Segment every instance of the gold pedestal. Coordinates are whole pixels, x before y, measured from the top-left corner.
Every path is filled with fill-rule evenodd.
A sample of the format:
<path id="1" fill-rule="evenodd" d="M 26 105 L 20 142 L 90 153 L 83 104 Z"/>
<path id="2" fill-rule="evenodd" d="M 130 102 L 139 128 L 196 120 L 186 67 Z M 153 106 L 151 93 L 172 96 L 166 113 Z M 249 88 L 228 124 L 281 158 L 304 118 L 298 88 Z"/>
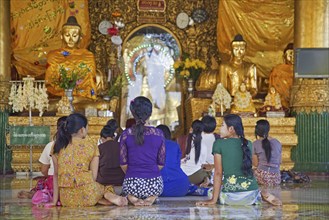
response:
<path id="1" fill-rule="evenodd" d="M 26 172 L 30 171 L 30 150 L 29 146 L 10 146 L 12 149 L 12 161 L 11 165 L 14 172 Z M 97 145 L 98 140 L 100 132 L 103 127 L 111 117 L 88 117 L 88 135 L 91 140 Z M 38 126 L 50 126 L 51 136 L 52 138 L 56 132 L 56 126 L 58 117 L 33 117 L 32 119 L 33 125 Z M 32 157 L 32 172 L 40 172 L 40 164 L 38 160 L 43 150 L 44 146 L 33 146 Z M 29 117 L 22 117 L 11 116 L 9 119 L 9 126 L 18 126 L 29 125 Z M 7 143 L 9 143 L 9 134 L 7 137 Z"/>

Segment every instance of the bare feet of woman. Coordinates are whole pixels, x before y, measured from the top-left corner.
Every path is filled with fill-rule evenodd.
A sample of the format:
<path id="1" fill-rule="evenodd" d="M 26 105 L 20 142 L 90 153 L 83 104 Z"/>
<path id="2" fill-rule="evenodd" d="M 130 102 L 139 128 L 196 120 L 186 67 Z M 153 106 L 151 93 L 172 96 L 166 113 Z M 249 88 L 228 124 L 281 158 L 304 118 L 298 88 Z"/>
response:
<path id="1" fill-rule="evenodd" d="M 264 200 L 269 203 L 275 206 L 281 206 L 282 204 L 282 203 L 278 198 L 273 195 L 269 193 L 263 193 L 261 194 L 263 199 Z"/>
<path id="2" fill-rule="evenodd" d="M 110 202 L 118 206 L 124 206 L 128 205 L 128 201 L 127 198 L 120 196 L 117 195 L 112 193 L 107 192 L 106 194 L 105 192 L 104 198 Z"/>
<path id="3" fill-rule="evenodd" d="M 203 182 L 203 183 L 200 184 L 200 187 L 208 187 L 208 186 L 210 182 L 209 178 L 207 177 L 206 176 Z"/>
<path id="4" fill-rule="evenodd" d="M 23 199 L 31 199 L 33 196 L 35 192 L 31 191 L 25 191 L 21 190 L 23 191 L 19 191 L 17 195 L 18 198 Z"/>
<path id="5" fill-rule="evenodd" d="M 145 207 L 146 206 L 150 206 L 154 203 L 157 198 L 157 196 L 151 196 L 147 198 L 144 200 Z"/>
<path id="6" fill-rule="evenodd" d="M 127 197 L 129 202 L 131 203 L 135 206 L 141 206 L 141 205 L 143 202 L 143 200 L 137 198 L 137 197 L 131 195 L 127 195 L 129 196 Z"/>

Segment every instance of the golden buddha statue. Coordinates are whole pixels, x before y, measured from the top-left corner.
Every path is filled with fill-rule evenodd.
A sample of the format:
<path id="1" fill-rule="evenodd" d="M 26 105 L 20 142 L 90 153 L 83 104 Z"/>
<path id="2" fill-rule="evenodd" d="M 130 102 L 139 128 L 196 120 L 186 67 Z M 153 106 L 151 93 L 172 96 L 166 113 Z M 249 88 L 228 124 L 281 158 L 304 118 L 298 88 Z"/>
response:
<path id="1" fill-rule="evenodd" d="M 244 61 L 243 59 L 245 55 L 246 49 L 246 43 L 243 38 L 240 34 L 237 34 L 231 44 L 232 50 L 232 58 L 229 62 L 225 62 L 220 65 L 219 75 L 220 81 L 223 85 L 229 92 L 233 97 L 239 90 L 239 86 L 243 83 L 245 84 L 246 88 L 254 98 L 258 91 L 257 84 L 257 77 L 256 68 L 255 64 L 249 63 Z"/>
<path id="2" fill-rule="evenodd" d="M 285 63 L 281 64 L 280 64 L 273 68 L 273 69 L 269 76 L 269 88 L 274 87 L 276 91 L 280 94 L 281 100 L 282 105 L 287 108 L 289 108 L 290 92 L 291 87 L 293 83 L 294 73 L 293 74 L 294 55 L 293 44 L 289 43 L 284 50 L 283 58 Z"/>
<path id="3" fill-rule="evenodd" d="M 268 109 L 266 110 L 273 110 L 274 107 L 274 110 L 278 110 L 277 111 L 282 109 L 281 100 L 280 96 L 276 91 L 274 87 L 270 87 L 268 95 L 265 98 L 264 107 L 265 105 Z"/>
<path id="4" fill-rule="evenodd" d="M 219 80 L 218 78 L 219 78 L 217 74 L 218 70 L 218 64 L 215 58 L 216 57 L 211 57 L 211 66 L 210 71 L 205 71 L 201 73 L 197 81 L 195 86 L 197 91 L 213 91 L 215 90 Z"/>
<path id="5" fill-rule="evenodd" d="M 247 86 L 243 83 L 242 82 L 239 88 L 239 91 L 236 92 L 234 97 L 233 104 L 231 108 L 231 113 L 246 113 L 244 112 L 251 113 L 255 113 L 256 111 L 256 109 L 252 100 L 252 97 L 249 91 L 247 91 L 246 87 Z"/>
<path id="6" fill-rule="evenodd" d="M 50 51 L 47 57 L 47 68 L 45 76 L 47 91 L 51 94 L 57 96 L 63 96 L 65 91 L 54 82 L 60 78 L 59 67 L 62 65 L 68 72 L 68 74 L 75 69 L 77 70 L 80 64 L 86 65 L 89 70 L 84 77 L 74 92 L 74 96 L 84 97 L 95 100 L 97 98 L 96 93 L 96 84 L 95 80 L 96 76 L 96 68 L 94 56 L 91 52 L 86 49 L 81 49 L 77 47 L 82 36 L 81 27 L 74 16 L 70 16 L 65 24 L 63 25 L 61 38 L 63 42 L 64 47 L 56 50 Z"/>

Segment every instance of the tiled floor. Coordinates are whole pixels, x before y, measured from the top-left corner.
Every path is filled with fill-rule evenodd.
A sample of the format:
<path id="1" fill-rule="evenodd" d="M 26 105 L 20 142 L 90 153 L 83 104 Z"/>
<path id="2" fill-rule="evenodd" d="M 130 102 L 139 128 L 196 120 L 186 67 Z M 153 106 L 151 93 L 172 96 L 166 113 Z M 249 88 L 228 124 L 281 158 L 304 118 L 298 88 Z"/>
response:
<path id="1" fill-rule="evenodd" d="M 171 219 L 268 219 L 329 219 L 329 177 L 312 177 L 311 183 L 307 184 L 296 184 L 282 185 L 280 190 L 277 192 L 282 199 L 283 203 L 283 207 L 274 207 L 265 203 L 260 206 L 239 207 L 218 205 L 211 207 L 195 207 L 195 201 L 207 198 L 203 197 L 190 197 L 168 198 L 161 198 L 159 203 L 150 207 L 138 207 L 130 206 L 126 207 L 104 206 L 99 206 L 84 208 L 67 208 L 63 207 L 53 208 L 40 208 L 32 205 L 28 199 L 16 199 L 17 192 L 23 189 L 29 189 L 34 183 L 30 178 L 26 177 L 4 176 L 0 176 L 0 219 Z"/>

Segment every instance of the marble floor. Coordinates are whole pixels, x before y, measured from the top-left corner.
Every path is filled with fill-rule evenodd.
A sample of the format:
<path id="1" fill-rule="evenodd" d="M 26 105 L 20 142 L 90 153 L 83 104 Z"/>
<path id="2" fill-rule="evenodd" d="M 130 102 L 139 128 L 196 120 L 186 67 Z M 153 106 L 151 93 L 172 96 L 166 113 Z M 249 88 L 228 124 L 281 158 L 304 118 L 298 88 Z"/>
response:
<path id="1" fill-rule="evenodd" d="M 210 207 L 198 207 L 194 205 L 197 200 L 208 199 L 205 197 L 195 197 L 161 198 L 157 204 L 150 207 L 138 207 L 130 206 L 126 207 L 104 206 L 98 205 L 94 207 L 82 208 L 67 208 L 63 207 L 51 208 L 44 208 L 33 206 L 29 199 L 20 199 L 16 198 L 17 192 L 21 190 L 27 190 L 36 183 L 28 176 L 0 176 L 0 219 L 101 219 L 198 219 L 297 219 L 329 219 L 329 177 L 311 177 L 311 183 L 307 184 L 289 184 L 283 185 L 278 189 L 273 190 L 283 201 L 283 207 L 274 207 L 264 203 L 259 206 L 224 206 L 218 205 Z"/>

